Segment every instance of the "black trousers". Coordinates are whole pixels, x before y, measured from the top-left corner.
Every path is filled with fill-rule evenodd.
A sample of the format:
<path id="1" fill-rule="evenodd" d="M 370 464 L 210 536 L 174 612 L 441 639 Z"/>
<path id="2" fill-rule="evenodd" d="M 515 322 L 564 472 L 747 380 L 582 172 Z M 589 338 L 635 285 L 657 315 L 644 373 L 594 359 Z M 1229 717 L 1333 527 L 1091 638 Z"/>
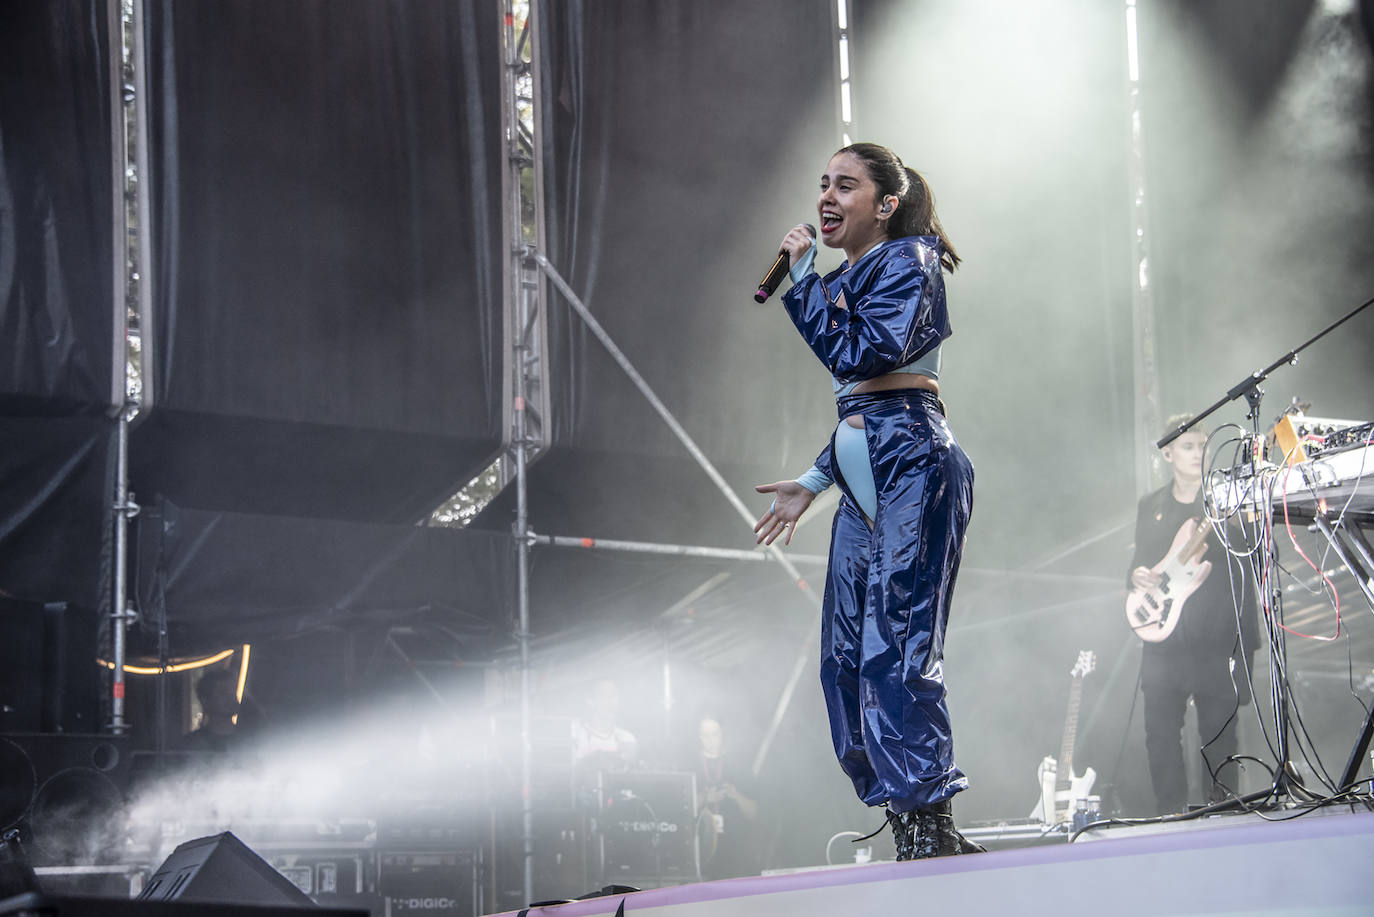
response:
<path id="1" fill-rule="evenodd" d="M 1196 742 L 1187 742 L 1192 755 L 1200 752 L 1204 785 L 1209 790 L 1221 764 L 1237 750 L 1236 723 L 1238 707 L 1237 693 L 1231 679 L 1229 655 L 1200 659 L 1183 654 L 1164 654 L 1147 647 L 1143 655 L 1142 686 L 1146 752 L 1159 815 L 1184 811 L 1188 801 L 1188 785 L 1185 767 L 1183 732 L 1187 701 L 1191 696 L 1196 707 L 1199 735 Z M 1237 773 L 1231 767 L 1221 778 Z"/>

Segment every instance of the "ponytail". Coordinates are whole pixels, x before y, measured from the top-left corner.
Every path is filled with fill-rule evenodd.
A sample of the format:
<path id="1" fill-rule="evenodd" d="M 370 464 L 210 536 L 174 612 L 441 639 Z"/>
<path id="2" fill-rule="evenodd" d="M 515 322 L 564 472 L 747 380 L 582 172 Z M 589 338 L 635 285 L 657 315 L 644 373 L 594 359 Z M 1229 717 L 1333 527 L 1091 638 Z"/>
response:
<path id="1" fill-rule="evenodd" d="M 942 267 L 952 273 L 961 261 L 938 218 L 935 210 L 933 196 L 928 185 L 922 176 L 913 169 L 902 166 L 907 180 L 905 192 L 899 196 L 900 202 L 893 219 L 901 218 L 905 210 L 905 218 L 901 220 L 900 225 L 889 229 L 889 235 L 894 238 L 920 235 L 937 237 L 941 247 L 940 258 Z"/>

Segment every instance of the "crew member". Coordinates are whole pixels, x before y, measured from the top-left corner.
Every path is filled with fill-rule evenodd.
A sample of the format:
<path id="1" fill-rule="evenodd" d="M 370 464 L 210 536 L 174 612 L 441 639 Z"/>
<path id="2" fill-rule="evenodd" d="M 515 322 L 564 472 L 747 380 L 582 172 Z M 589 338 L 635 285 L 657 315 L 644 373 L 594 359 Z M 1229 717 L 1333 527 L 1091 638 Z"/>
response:
<path id="1" fill-rule="evenodd" d="M 757 873 L 756 831 L 759 809 L 747 770 L 741 771 L 727 753 L 724 732 L 718 719 L 711 715 L 703 715 L 698 722 L 698 751 L 695 764 L 697 787 L 701 802 L 698 823 L 703 875 L 713 880 Z"/>

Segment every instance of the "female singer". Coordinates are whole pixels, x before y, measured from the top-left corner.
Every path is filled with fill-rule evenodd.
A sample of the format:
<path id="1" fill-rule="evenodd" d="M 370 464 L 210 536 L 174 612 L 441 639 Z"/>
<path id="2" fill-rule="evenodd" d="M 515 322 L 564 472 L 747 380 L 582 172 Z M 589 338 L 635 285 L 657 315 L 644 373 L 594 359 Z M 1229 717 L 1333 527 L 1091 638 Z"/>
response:
<path id="1" fill-rule="evenodd" d="M 823 607 L 821 676 L 836 754 L 860 797 L 868 805 L 885 805 L 900 860 L 983 850 L 956 830 L 949 801 L 968 781 L 955 765 L 942 666 L 944 634 L 972 501 L 973 468 L 945 422 L 938 381 L 941 343 L 950 333 L 942 272 L 961 262 L 936 216 L 926 181 L 883 146 L 859 142 L 835 153 L 821 179 L 818 205 L 821 241 L 845 252 L 846 262 L 822 279 L 813 269 L 816 245 L 806 226 L 794 227 L 783 239 L 793 283 L 782 302 L 801 336 L 832 375 L 840 420 L 827 447 L 801 478 L 756 487 L 776 498 L 754 527 L 760 542 L 790 541 L 796 523 L 819 492 L 836 482 L 844 494 L 834 519 Z"/>

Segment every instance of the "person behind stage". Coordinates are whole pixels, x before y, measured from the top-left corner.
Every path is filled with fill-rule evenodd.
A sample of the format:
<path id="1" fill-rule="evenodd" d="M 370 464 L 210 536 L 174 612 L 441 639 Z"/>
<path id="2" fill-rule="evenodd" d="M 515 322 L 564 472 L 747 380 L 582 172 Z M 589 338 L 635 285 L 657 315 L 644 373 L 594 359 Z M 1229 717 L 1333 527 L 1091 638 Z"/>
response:
<path id="1" fill-rule="evenodd" d="M 590 775 L 597 770 L 625 770 L 638 760 L 638 743 L 633 733 L 618 724 L 620 705 L 618 686 L 611 679 L 599 679 L 593 684 L 585 702 L 585 713 L 571 723 L 574 764 L 583 775 Z"/>
<path id="2" fill-rule="evenodd" d="M 1210 802 L 1226 798 L 1226 788 L 1218 782 L 1218 769 L 1237 751 L 1236 716 L 1238 706 L 1250 702 L 1249 673 L 1258 638 L 1255 591 L 1217 539 L 1216 532 L 1209 533 L 1201 559 L 1210 561 L 1212 569 L 1196 590 L 1184 600 L 1174 631 L 1163 641 L 1143 643 L 1141 674 L 1146 753 L 1158 814 L 1182 812 L 1187 804 L 1188 788 L 1182 739 L 1187 702 L 1191 698 L 1196 709 L 1199 738 Z M 1161 450 L 1162 459 L 1172 467 L 1173 480 L 1139 501 L 1128 590 L 1144 591 L 1160 586 L 1161 577 L 1153 568 L 1166 559 L 1181 528 L 1192 519 L 1205 524 L 1202 482 L 1206 435 L 1190 429 Z M 1168 418 L 1164 431 L 1176 430 L 1191 418 L 1187 414 Z"/>
<path id="3" fill-rule="evenodd" d="M 833 522 L 821 633 L 821 678 L 837 757 L 864 803 L 885 806 L 900 860 L 983 850 L 962 837 L 954 825 L 950 800 L 969 783 L 955 763 L 942 665 L 946 623 L 972 503 L 973 467 L 946 424 L 938 384 L 941 342 L 950 335 L 943 275 L 961 261 L 936 217 L 929 186 L 888 148 L 860 142 L 835 153 L 821 178 L 818 205 L 821 240 L 847 256 L 841 267 L 821 278 L 813 269 L 816 245 L 806 226 L 794 227 L 783 239 L 794 283 L 782 301 L 805 342 L 832 375 L 840 423 L 813 467 L 799 478 L 756 487 L 776 498 L 754 527 L 761 543 L 790 535 L 818 492 L 837 482 L 843 494 Z"/>
<path id="4" fill-rule="evenodd" d="M 201 721 L 198 727 L 184 737 L 183 746 L 186 751 L 224 752 L 234 750 L 240 702 L 237 691 L 238 683 L 238 672 L 231 667 L 207 668 L 196 681 L 195 692 L 201 708 Z"/>
<path id="5" fill-rule="evenodd" d="M 756 840 L 759 806 L 748 770 L 736 766 L 728 751 L 722 726 L 715 716 L 706 713 L 698 720 L 698 745 L 694 768 L 700 804 L 698 827 L 703 876 L 709 879 L 726 878 L 755 874 L 757 870 Z"/>

